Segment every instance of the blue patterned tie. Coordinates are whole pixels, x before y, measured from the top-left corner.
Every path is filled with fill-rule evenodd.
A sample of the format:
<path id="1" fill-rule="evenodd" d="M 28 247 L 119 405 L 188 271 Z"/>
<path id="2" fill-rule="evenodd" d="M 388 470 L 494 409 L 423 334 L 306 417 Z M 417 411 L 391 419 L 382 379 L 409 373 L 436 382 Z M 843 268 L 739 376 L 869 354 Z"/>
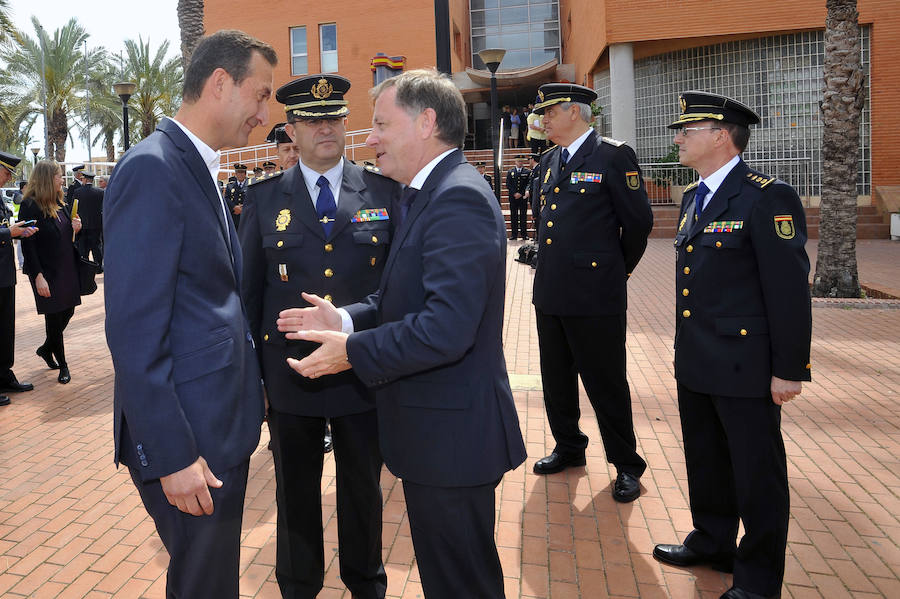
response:
<path id="1" fill-rule="evenodd" d="M 325 176 L 320 176 L 316 184 L 321 188 L 316 203 L 317 213 L 326 238 L 330 235 L 336 212 L 336 204 L 328 180 Z"/>
<path id="2" fill-rule="evenodd" d="M 569 159 L 569 153 L 567 149 L 563 148 L 561 152 L 560 167 L 560 171 L 564 170 Z"/>
<path id="3" fill-rule="evenodd" d="M 702 213 L 704 200 L 710 190 L 704 182 L 700 182 L 694 195 L 695 203 L 695 221 L 699 219 Z"/>

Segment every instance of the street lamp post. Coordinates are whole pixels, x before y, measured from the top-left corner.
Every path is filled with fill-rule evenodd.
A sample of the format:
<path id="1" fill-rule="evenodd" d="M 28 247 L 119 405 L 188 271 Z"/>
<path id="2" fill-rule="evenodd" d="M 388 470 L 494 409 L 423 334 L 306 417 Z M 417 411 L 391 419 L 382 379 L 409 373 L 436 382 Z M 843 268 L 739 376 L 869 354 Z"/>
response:
<path id="1" fill-rule="evenodd" d="M 37 158 L 40 148 L 38 147 L 33 147 L 32 146 L 31 151 L 33 155 L 33 162 L 36 167 L 37 160 Z"/>
<path id="2" fill-rule="evenodd" d="M 121 82 L 113 85 L 115 93 L 119 96 L 122 102 L 123 110 L 123 118 L 124 134 L 123 143 L 124 151 L 127 152 L 130 147 L 130 140 L 128 114 L 128 100 L 133 95 L 137 84 L 129 82 Z"/>
<path id="3" fill-rule="evenodd" d="M 493 153 L 494 190 L 496 198 L 499 204 L 501 194 L 500 171 L 500 166 L 498 160 L 498 115 L 497 111 L 498 105 L 498 96 L 496 78 L 496 73 L 505 54 L 506 49 L 484 49 L 477 53 L 491 73 L 491 141 Z"/>

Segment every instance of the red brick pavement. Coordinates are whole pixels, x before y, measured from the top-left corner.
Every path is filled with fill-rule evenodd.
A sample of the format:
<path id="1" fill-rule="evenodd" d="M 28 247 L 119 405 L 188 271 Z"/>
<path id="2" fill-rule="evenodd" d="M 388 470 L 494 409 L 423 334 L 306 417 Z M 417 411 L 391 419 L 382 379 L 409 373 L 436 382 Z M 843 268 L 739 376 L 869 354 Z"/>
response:
<path id="1" fill-rule="evenodd" d="M 629 505 L 614 504 L 609 493 L 613 471 L 605 461 L 595 420 L 584 397 L 582 426 L 591 439 L 586 467 L 547 477 L 533 476 L 530 465 L 553 447 L 543 411 L 533 314 L 530 305 L 531 268 L 509 261 L 505 337 L 508 366 L 529 454 L 526 464 L 505 477 L 497 492 L 498 518 L 497 535 L 509 598 L 716 597 L 730 585 L 730 577 L 705 568 L 688 570 L 660 565 L 650 555 L 654 543 L 677 541 L 690 530 L 681 437 L 671 369 L 673 322 L 673 251 L 668 240 L 654 240 L 630 283 L 628 361 L 638 443 L 649 464 L 642 498 Z M 43 339 L 43 323 L 34 313 L 29 285 L 19 276 L 16 374 L 36 384 L 34 392 L 13 395 L 13 405 L 0 409 L 0 595 L 4 597 L 163 597 L 167 557 L 126 474 L 112 466 L 112 369 L 103 334 L 102 292 L 86 298 L 66 332 L 73 382 L 63 387 L 32 352 Z M 784 408 L 783 425 L 790 469 L 792 512 L 784 593 L 785 597 L 900 597 L 900 409 L 900 311 L 897 302 L 879 302 L 875 309 L 851 309 L 817 301 L 814 308 L 813 383 L 805 385 L 802 397 Z M 243 531 L 241 597 L 279 597 L 274 578 L 274 474 L 264 429 L 260 447 L 252 457 Z M 385 503 L 383 543 L 391 598 L 422 598 L 400 484 L 385 470 L 382 479 Z M 337 577 L 334 460 L 328 455 L 322 485 L 328 571 L 320 598 L 350 598 Z M 900 290 L 896 266 L 900 243 L 859 242 L 862 282 Z"/>

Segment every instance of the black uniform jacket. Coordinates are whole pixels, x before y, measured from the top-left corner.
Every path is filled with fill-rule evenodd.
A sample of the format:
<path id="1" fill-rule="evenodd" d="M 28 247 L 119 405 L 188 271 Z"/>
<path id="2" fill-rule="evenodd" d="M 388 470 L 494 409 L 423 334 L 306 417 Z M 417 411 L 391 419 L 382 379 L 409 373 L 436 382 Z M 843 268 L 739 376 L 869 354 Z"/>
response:
<path id="1" fill-rule="evenodd" d="M 327 240 L 298 166 L 257 180 L 247 188 L 240 235 L 245 267 L 242 290 L 250 324 L 261 358 L 278 353 L 277 359 L 261 359 L 264 380 L 270 404 L 278 411 L 308 416 L 338 416 L 362 412 L 375 408 L 371 395 L 351 371 L 312 380 L 295 373 L 285 362 L 286 357 L 303 357 L 318 347 L 316 343 L 288 340 L 277 330 L 276 321 L 281 310 L 309 305 L 301 298 L 301 291 L 317 294 L 340 306 L 360 301 L 377 289 L 391 240 L 391 201 L 399 192 L 399 184 L 377 173 L 377 169 L 365 169 L 345 159 L 336 218 Z"/>
<path id="2" fill-rule="evenodd" d="M 508 170 L 506 178 L 506 184 L 509 194 L 510 200 L 514 199 L 513 196 L 516 192 L 524 196 L 524 195 L 528 188 L 528 184 L 531 174 L 531 170 L 522 166 L 517 173 L 515 167 Z"/>
<path id="3" fill-rule="evenodd" d="M 705 207 L 699 220 L 694 221 L 694 186 L 689 186 L 684 195 L 675 246 L 677 251 L 675 365 L 677 380 L 695 392 L 738 397 L 766 397 L 769 391 L 772 376 L 795 381 L 810 380 L 811 305 L 808 281 L 809 261 L 804 247 L 807 239 L 805 214 L 796 191 L 786 183 L 753 171 L 742 160 L 730 173 Z"/>
<path id="4" fill-rule="evenodd" d="M 15 253 L 13 249 L 13 241 L 9 227 L 9 223 L 13 216 L 6 203 L 0 200 L 0 287 L 13 287 L 16 283 L 16 263 Z"/>
<path id="5" fill-rule="evenodd" d="M 537 266 L 534 283 L 533 304 L 544 313 L 565 316 L 590 316 L 620 314 L 626 311 L 626 280 L 642 256 L 653 224 L 653 217 L 634 150 L 620 142 L 599 137 L 592 132 L 562 170 L 559 165 L 560 151 L 558 145 L 544 153 L 541 161 L 542 179 L 540 201 L 542 205 Z"/>
<path id="6" fill-rule="evenodd" d="M 102 229 L 102 208 L 104 191 L 91 185 L 82 185 L 73 192 L 72 197 L 73 200 L 78 199 L 78 211 L 77 215 L 82 219 L 82 229 L 87 230 L 98 230 Z M 68 208 L 71 214 L 71 203 Z"/>

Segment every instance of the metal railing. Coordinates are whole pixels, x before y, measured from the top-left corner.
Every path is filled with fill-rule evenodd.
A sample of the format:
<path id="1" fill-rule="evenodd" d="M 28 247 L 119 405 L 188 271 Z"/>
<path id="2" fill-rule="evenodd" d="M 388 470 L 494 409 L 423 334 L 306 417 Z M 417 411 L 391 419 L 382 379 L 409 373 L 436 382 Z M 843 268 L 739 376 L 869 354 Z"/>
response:
<path id="1" fill-rule="evenodd" d="M 639 163 L 642 172 L 648 196 L 652 205 L 680 205 L 684 187 L 699 178 L 693 168 L 683 166 L 677 163 L 657 162 Z M 812 194 L 811 157 L 792 159 L 757 159 L 750 161 L 751 167 L 769 175 L 785 181 L 796 189 L 805 207 L 809 207 Z"/>

